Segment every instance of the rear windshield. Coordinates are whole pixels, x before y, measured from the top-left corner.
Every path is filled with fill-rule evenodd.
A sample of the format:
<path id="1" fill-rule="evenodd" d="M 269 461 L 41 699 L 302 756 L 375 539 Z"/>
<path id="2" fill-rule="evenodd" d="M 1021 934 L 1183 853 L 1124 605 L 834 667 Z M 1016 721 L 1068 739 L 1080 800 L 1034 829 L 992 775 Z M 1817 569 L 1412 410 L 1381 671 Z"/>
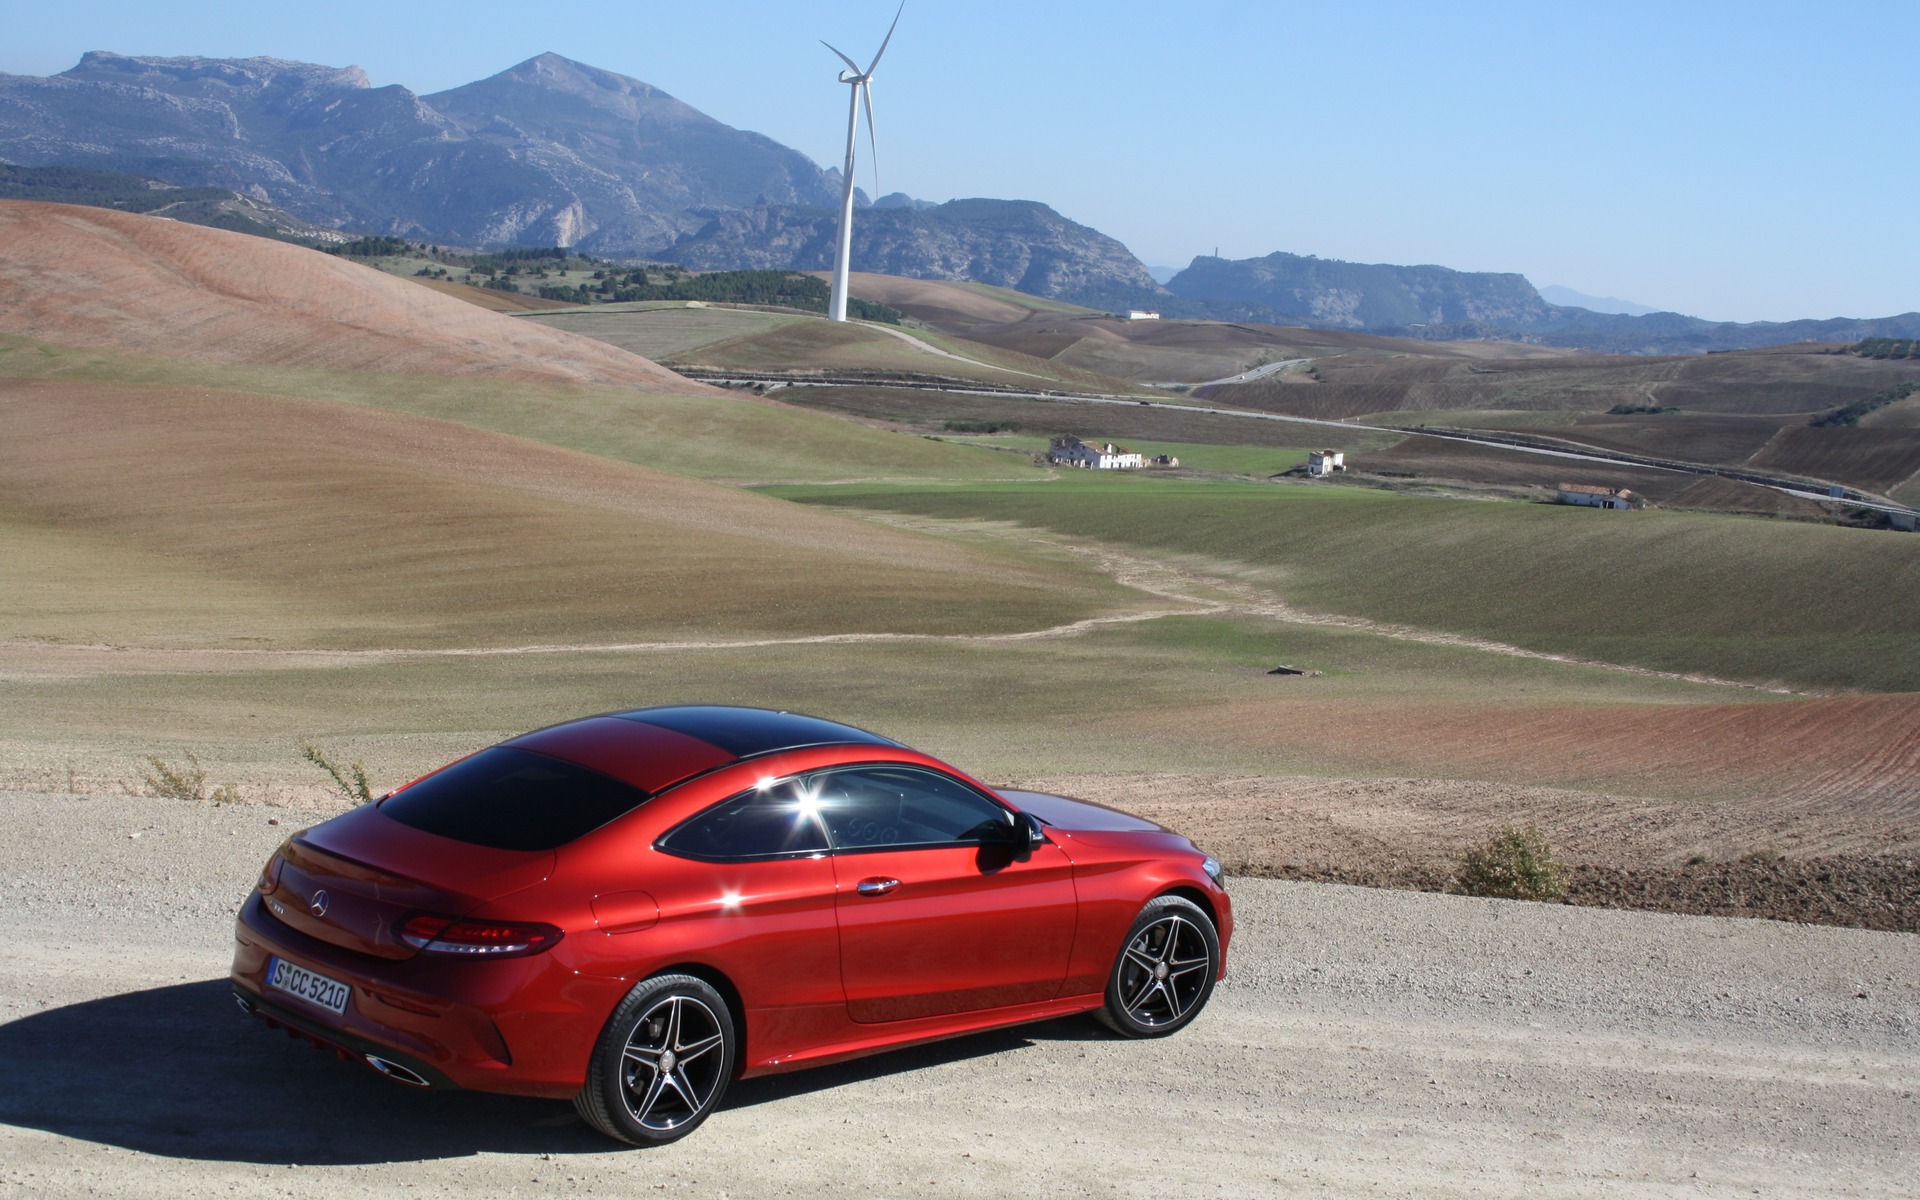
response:
<path id="1" fill-rule="evenodd" d="M 558 848 L 635 808 L 650 798 L 646 792 L 579 766 L 524 750 L 495 747 L 452 765 L 384 800 L 379 811 L 413 828 L 460 841 L 498 849 L 538 851 Z"/>

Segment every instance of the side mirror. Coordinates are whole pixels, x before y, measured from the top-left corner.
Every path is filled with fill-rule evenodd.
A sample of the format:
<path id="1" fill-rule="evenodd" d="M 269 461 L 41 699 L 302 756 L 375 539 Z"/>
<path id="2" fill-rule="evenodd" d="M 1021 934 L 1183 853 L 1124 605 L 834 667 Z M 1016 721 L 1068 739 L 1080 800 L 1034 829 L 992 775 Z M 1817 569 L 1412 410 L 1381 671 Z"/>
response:
<path id="1" fill-rule="evenodd" d="M 1038 820 L 1028 812 L 1013 813 L 1011 822 L 984 822 L 976 831 L 982 846 L 1003 847 L 1005 853 L 1015 861 L 1028 861 L 1036 847 L 1046 844 L 1047 840 L 1044 829 Z"/>
<path id="2" fill-rule="evenodd" d="M 1017 814 L 1015 819 L 1017 857 L 1022 861 L 1029 859 L 1033 851 L 1048 841 L 1043 827 L 1037 818 L 1030 813 L 1024 811 Z"/>

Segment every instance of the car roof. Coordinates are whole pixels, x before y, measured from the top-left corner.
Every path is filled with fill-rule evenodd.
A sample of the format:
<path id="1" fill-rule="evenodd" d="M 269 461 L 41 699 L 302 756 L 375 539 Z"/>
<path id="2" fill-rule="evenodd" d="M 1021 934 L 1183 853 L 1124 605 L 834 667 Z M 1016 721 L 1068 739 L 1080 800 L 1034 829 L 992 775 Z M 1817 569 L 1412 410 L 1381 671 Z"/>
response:
<path id="1" fill-rule="evenodd" d="M 699 705 L 638 709 L 611 714 L 620 718 L 668 729 L 716 746 L 742 758 L 818 745 L 857 744 L 899 747 L 900 743 L 857 727 L 797 713 L 748 707 Z"/>
<path id="2" fill-rule="evenodd" d="M 501 745 L 565 759 L 655 794 L 689 778 L 752 757 L 820 745 L 863 745 L 902 748 L 900 743 L 856 727 L 801 714 L 748 707 L 693 705 L 625 710 L 558 724 L 509 740 Z"/>

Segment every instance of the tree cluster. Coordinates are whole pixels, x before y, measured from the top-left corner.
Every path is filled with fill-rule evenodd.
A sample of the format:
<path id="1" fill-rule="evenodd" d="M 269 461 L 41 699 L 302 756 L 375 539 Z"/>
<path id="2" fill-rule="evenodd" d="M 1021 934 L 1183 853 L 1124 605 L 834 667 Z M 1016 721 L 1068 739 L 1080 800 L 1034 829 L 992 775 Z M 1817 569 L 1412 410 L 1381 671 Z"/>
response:
<path id="1" fill-rule="evenodd" d="M 1827 410 L 1811 418 L 1808 423 L 1815 428 L 1826 428 L 1858 425 L 1861 419 L 1873 412 L 1920 392 L 1920 380 L 1903 383 L 1842 406 Z"/>
<path id="2" fill-rule="evenodd" d="M 1876 359 L 1909 359 L 1920 358 L 1920 339 L 1868 338 L 1850 347 L 1851 352 L 1859 356 Z"/>

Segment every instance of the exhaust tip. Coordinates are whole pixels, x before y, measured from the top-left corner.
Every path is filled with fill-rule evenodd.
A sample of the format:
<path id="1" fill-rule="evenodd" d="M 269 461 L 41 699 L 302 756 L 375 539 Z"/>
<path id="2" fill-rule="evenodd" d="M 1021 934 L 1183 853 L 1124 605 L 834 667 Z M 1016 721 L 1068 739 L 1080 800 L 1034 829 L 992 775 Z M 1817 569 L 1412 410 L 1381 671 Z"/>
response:
<path id="1" fill-rule="evenodd" d="M 422 1088 L 427 1088 L 431 1086 L 428 1080 L 409 1068 L 368 1053 L 363 1059 L 374 1069 L 387 1077 L 407 1086 Z"/>

